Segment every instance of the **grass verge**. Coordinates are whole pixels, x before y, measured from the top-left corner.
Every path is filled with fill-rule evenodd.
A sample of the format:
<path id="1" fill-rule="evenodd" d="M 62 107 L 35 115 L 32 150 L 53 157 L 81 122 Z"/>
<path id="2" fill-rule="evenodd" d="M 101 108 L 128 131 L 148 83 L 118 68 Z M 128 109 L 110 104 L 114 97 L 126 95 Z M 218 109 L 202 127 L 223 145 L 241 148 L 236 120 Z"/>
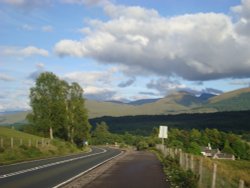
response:
<path id="1" fill-rule="evenodd" d="M 192 171 L 188 170 L 186 171 L 181 168 L 177 160 L 170 157 L 164 157 L 162 153 L 159 151 L 153 148 L 151 148 L 150 151 L 156 154 L 156 155 L 162 164 L 163 165 L 163 169 L 168 181 L 170 182 L 171 187 L 188 188 L 197 188 L 198 186 L 198 176 L 193 173 Z"/>
<path id="2" fill-rule="evenodd" d="M 25 133 L 8 128 L 4 127 L 0 127 L 0 139 L 3 139 L 2 148 L 0 145 L 0 165 L 10 164 L 18 162 L 46 158 L 65 155 L 82 152 L 86 152 L 90 150 L 90 148 L 86 148 L 80 149 L 71 143 L 56 139 L 52 141 L 48 139 Z M 11 147 L 11 138 L 13 138 L 13 147 Z M 43 145 L 41 145 L 41 140 L 43 139 L 45 140 Z"/>

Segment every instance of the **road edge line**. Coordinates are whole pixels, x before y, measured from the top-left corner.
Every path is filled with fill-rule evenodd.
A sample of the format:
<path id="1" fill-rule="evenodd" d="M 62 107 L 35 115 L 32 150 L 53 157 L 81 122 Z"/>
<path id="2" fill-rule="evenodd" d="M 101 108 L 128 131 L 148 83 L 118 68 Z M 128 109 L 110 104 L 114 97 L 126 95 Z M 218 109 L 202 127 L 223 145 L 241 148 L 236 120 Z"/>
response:
<path id="1" fill-rule="evenodd" d="M 56 156 L 49 157 L 47 158 L 37 159 L 24 161 L 11 164 L 1 165 L 0 164 L 0 168 L 3 167 L 13 166 L 16 165 L 28 163 L 41 161 L 46 160 L 54 159 L 56 158 L 65 157 L 77 155 L 83 153 L 83 154 L 87 154 L 92 152 L 92 148 L 91 147 L 89 151 L 85 153 L 86 152 L 81 152 L 73 154 L 69 154 L 61 156 L 60 155 Z"/>
<path id="2" fill-rule="evenodd" d="M 79 174 L 63 182 L 51 188 L 60 188 L 60 187 L 69 183 L 81 176 L 96 168 L 109 161 L 123 154 L 124 152 L 125 151 L 121 151 L 120 153 L 100 163 L 99 163 L 96 165 L 92 167 L 87 170 L 82 172 Z"/>

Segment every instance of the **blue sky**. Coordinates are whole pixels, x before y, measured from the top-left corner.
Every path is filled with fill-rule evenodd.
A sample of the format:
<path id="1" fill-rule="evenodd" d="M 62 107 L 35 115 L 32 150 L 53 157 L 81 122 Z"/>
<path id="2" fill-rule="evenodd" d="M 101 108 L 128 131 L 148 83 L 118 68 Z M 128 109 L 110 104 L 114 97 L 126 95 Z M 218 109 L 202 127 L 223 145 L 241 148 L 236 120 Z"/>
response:
<path id="1" fill-rule="evenodd" d="M 115 0 L 111 1 L 101 0 L 0 0 L 0 111 L 11 110 L 29 110 L 29 88 L 33 86 L 36 78 L 41 72 L 50 71 L 56 74 L 61 78 L 69 82 L 77 81 L 83 88 L 85 97 L 89 99 L 102 100 L 135 100 L 145 98 L 156 98 L 163 97 L 173 92 L 183 90 L 192 92 L 197 95 L 203 92 L 211 92 L 216 94 L 250 86 L 250 0 L 205 0 L 201 1 L 195 0 L 137 0 L 129 1 Z"/>

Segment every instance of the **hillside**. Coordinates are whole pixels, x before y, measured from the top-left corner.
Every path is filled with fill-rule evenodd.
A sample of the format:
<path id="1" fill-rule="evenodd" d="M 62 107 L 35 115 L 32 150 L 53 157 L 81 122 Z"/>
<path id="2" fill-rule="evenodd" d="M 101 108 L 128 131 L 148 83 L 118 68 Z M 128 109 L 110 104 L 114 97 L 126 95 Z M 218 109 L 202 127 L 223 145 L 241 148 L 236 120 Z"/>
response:
<path id="1" fill-rule="evenodd" d="M 59 155 L 63 155 L 80 151 L 73 145 L 69 143 L 57 140 L 50 141 L 48 138 L 44 138 L 30 134 L 19 131 L 6 127 L 0 126 L 0 136 L 3 147 L 0 146 L 0 164 L 6 164 L 21 161 L 33 159 L 42 158 Z M 13 138 L 13 148 L 11 148 L 11 138 Z"/>
<path id="2" fill-rule="evenodd" d="M 152 115 L 165 115 L 170 114 L 193 113 L 208 113 L 226 111 L 233 111 L 250 110 L 250 88 L 246 88 L 237 90 L 221 94 L 222 95 L 215 96 L 211 94 L 204 94 L 198 97 L 190 93 L 186 92 L 177 92 L 168 96 L 164 98 L 153 100 L 144 100 L 129 104 L 124 103 L 112 102 L 103 102 L 90 100 L 86 100 L 86 106 L 90 119 L 93 118 L 105 116 L 110 116 L 117 117 L 121 116 Z M 0 115 L 0 124 L 12 124 L 18 122 L 24 122 L 25 117 L 28 112 L 19 113 L 6 115 Z"/>
<path id="3" fill-rule="evenodd" d="M 243 88 L 245 89 L 236 90 L 231 92 L 225 93 L 222 95 L 217 96 L 210 99 L 208 101 L 207 107 L 214 108 L 219 111 L 232 111 L 245 110 L 249 110 L 250 108 L 250 88 Z"/>

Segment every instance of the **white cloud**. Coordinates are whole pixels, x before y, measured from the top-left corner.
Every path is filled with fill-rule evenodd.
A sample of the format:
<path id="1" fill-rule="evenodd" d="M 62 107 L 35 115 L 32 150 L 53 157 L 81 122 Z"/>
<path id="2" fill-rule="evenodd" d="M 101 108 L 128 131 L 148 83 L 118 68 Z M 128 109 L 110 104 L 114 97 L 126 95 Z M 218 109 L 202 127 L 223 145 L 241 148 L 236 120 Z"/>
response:
<path id="1" fill-rule="evenodd" d="M 24 48 L 16 47 L 1 47 L 1 51 L 0 54 L 7 56 L 18 56 L 27 57 L 35 55 L 44 56 L 46 57 L 49 56 L 49 52 L 47 50 L 35 47 L 36 46 L 29 46 Z"/>
<path id="2" fill-rule="evenodd" d="M 232 8 L 233 11 L 239 15 L 239 20 L 235 25 L 236 31 L 243 35 L 250 37 L 250 5 L 250 0 L 242 0 L 242 4 L 238 6 Z"/>
<path id="3" fill-rule="evenodd" d="M 27 31 L 31 31 L 35 29 L 34 26 L 27 24 L 25 24 L 21 26 L 22 29 Z"/>
<path id="4" fill-rule="evenodd" d="M 108 3 L 104 6 L 104 10 L 110 18 L 108 21 L 90 20 L 88 30 L 82 40 L 76 41 L 67 39 L 59 41 L 55 46 L 54 50 L 60 56 L 90 57 L 101 63 L 110 64 L 119 64 L 127 67 L 126 71 L 134 75 L 149 73 L 164 76 L 171 76 L 176 75 L 188 80 L 198 81 L 202 81 L 223 78 L 236 77 L 241 78 L 250 76 L 250 39 L 238 32 L 236 25 L 238 24 L 233 22 L 230 17 L 224 14 L 212 13 L 204 13 L 190 14 L 172 17 L 163 17 L 155 10 L 138 7 L 118 6 Z M 244 0 L 238 13 L 239 17 L 244 19 L 248 18 L 248 5 L 250 0 Z"/>
<path id="5" fill-rule="evenodd" d="M 18 88 L 14 90 L 16 91 L 14 92 L 11 90 L 2 90 L 1 92 L 2 94 L 0 98 L 0 111 L 6 111 L 23 110 L 29 110 L 30 108 L 28 98 L 28 92 L 30 91 L 23 88 Z"/>
<path id="6" fill-rule="evenodd" d="M 62 3 L 78 4 L 91 5 L 97 5 L 102 4 L 108 1 L 106 0 L 61 0 Z"/>
<path id="7" fill-rule="evenodd" d="M 0 81 L 13 81 L 16 80 L 12 77 L 3 73 L 0 73 Z"/>
<path id="8" fill-rule="evenodd" d="M 34 8 L 41 7 L 46 5 L 50 5 L 53 1 L 54 0 L 0 0 L 0 3 L 3 3 L 13 6 L 20 8 L 20 7 L 23 8 Z"/>
<path id="9" fill-rule="evenodd" d="M 77 82 L 83 86 L 88 86 L 101 84 L 101 85 L 105 84 L 109 85 L 112 81 L 113 80 L 112 75 L 112 71 L 103 72 L 99 71 L 91 71 L 89 72 L 72 72 L 65 75 L 62 77 L 65 79 L 72 82 Z"/>
<path id="10" fill-rule="evenodd" d="M 104 101 L 111 100 L 115 99 L 116 91 L 111 90 L 107 89 L 100 88 L 94 87 L 88 87 L 84 89 L 84 95 L 87 99 L 100 101 Z"/>
<path id="11" fill-rule="evenodd" d="M 161 78 L 157 80 L 152 80 L 147 84 L 147 88 L 149 89 L 153 89 L 159 92 L 159 94 L 164 95 L 166 95 L 172 92 L 183 90 L 188 87 L 186 85 L 182 84 L 178 81 L 176 80 L 172 80 L 168 78 Z"/>
<path id="12" fill-rule="evenodd" d="M 53 26 L 49 25 L 44 25 L 46 26 L 42 26 L 42 28 L 41 28 L 43 32 L 53 32 L 54 30 Z"/>

